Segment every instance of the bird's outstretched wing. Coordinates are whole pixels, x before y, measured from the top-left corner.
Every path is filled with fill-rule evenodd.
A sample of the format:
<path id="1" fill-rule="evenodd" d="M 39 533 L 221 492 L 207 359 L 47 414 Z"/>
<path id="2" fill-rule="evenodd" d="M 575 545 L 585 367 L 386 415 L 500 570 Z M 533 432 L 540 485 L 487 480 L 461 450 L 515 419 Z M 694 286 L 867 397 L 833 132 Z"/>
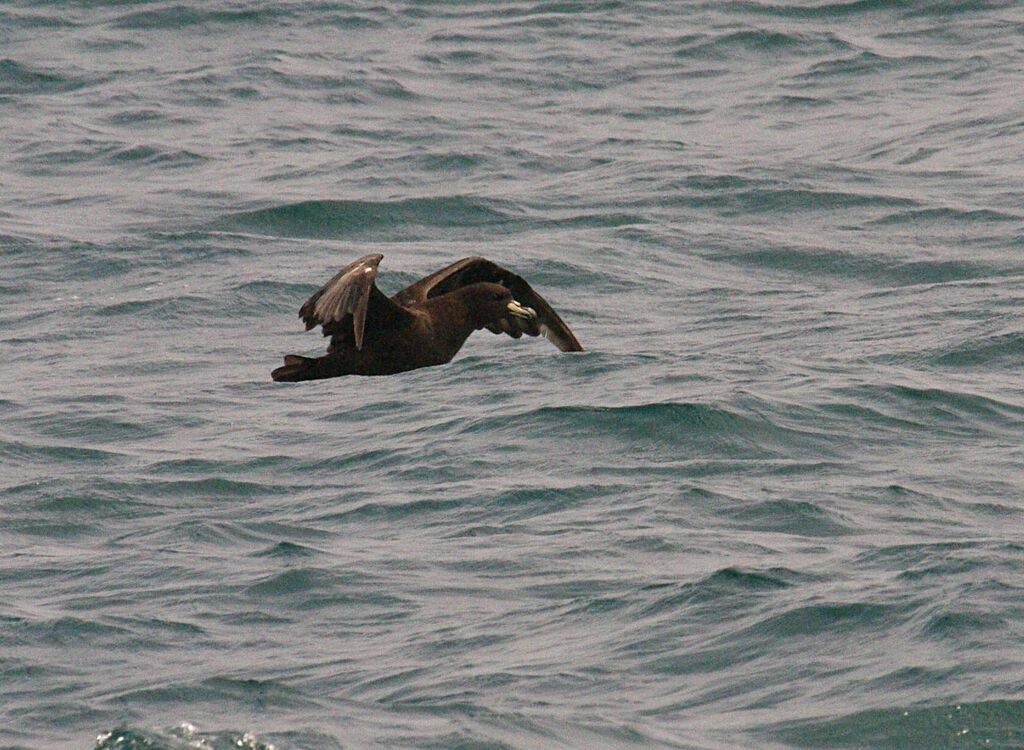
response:
<path id="1" fill-rule="evenodd" d="M 510 316 L 487 328 L 495 333 L 505 333 L 517 339 L 524 334 L 534 336 L 543 335 L 562 351 L 583 351 L 582 347 L 570 329 L 543 297 L 539 294 L 520 276 L 482 257 L 469 257 L 458 261 L 418 281 L 396 294 L 391 300 L 400 305 L 412 305 L 451 292 L 468 284 L 488 282 L 501 284 L 510 290 L 515 300 L 536 311 L 537 319 L 531 320 Z"/>
<path id="2" fill-rule="evenodd" d="M 370 253 L 344 268 L 306 301 L 299 310 L 299 317 L 304 321 L 307 331 L 320 324 L 325 336 L 332 336 L 331 348 L 341 341 L 353 341 L 357 349 L 361 349 L 367 324 L 375 328 L 389 328 L 398 326 L 413 319 L 413 314 L 384 295 L 375 285 L 378 265 L 384 255 Z"/>

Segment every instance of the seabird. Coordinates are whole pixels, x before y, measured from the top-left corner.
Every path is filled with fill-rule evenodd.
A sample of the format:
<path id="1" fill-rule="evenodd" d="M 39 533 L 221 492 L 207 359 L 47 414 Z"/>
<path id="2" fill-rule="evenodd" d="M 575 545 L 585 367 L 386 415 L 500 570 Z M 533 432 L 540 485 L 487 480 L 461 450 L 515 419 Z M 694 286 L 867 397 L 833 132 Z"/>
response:
<path id="1" fill-rule="evenodd" d="M 302 305 L 298 313 L 308 331 L 318 325 L 331 340 L 325 356 L 314 358 L 286 354 L 283 366 L 271 372 L 274 381 L 302 381 L 346 375 L 386 375 L 449 362 L 475 330 L 483 329 L 520 338 L 523 334 L 546 337 L 562 351 L 583 351 L 579 341 L 550 305 L 518 275 L 482 257 L 465 258 L 418 281 L 388 299 L 375 285 L 381 254 L 369 254 L 345 267 Z"/>

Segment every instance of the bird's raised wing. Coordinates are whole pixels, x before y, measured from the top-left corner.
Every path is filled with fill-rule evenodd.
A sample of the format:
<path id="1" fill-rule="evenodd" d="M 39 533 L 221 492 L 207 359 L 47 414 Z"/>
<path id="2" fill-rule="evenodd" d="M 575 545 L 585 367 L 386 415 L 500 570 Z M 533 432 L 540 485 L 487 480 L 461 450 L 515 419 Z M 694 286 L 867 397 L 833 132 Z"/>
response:
<path id="1" fill-rule="evenodd" d="M 397 326 L 413 319 L 413 314 L 384 295 L 375 285 L 378 265 L 384 255 L 370 253 L 344 268 L 306 301 L 299 310 L 299 317 L 304 321 L 307 331 L 321 324 L 324 336 L 333 335 L 332 346 L 339 340 L 352 340 L 358 350 L 362 348 L 367 323 L 376 328 L 388 328 Z"/>
<path id="2" fill-rule="evenodd" d="M 509 289 L 517 302 L 534 310 L 537 316 L 533 321 L 510 316 L 487 328 L 495 333 L 506 333 L 517 339 L 524 334 L 534 336 L 543 335 L 562 351 L 583 351 L 582 347 L 572 332 L 550 305 L 520 276 L 482 257 L 469 257 L 456 262 L 418 281 L 396 294 L 392 299 L 399 305 L 410 305 L 451 292 L 466 285 L 482 282 L 498 283 Z"/>

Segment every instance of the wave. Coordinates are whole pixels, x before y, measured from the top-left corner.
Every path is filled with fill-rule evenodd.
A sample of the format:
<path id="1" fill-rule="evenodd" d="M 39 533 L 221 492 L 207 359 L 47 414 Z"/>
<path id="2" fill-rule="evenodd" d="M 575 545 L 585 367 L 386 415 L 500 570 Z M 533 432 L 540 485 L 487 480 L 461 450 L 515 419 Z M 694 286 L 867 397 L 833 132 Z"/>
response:
<path id="1" fill-rule="evenodd" d="M 283 7 L 267 6 L 256 9 L 237 8 L 225 9 L 204 8 L 191 5 L 173 4 L 158 8 L 128 12 L 113 20 L 111 25 L 116 28 L 131 30 L 159 29 L 168 31 L 206 24 L 249 24 L 278 23 L 283 19 L 293 16 L 294 12 Z"/>
<path id="2" fill-rule="evenodd" d="M 102 644 L 111 645 L 132 637 L 130 629 L 101 622 L 72 616 L 63 616 L 45 620 L 14 617 L 5 621 L 5 629 L 14 643 L 25 643 L 33 641 L 66 646 L 73 643 L 86 643 L 98 646 Z M 92 569 L 93 575 L 98 571 Z"/>
<path id="3" fill-rule="evenodd" d="M 905 0 L 842 0 L 835 2 L 828 0 L 812 0 L 808 2 L 785 4 L 743 0 L 729 4 L 732 10 L 782 17 L 826 19 L 841 19 L 853 15 L 888 14 L 897 18 L 939 18 L 988 10 L 1000 10 L 1008 6 L 1005 0 L 969 0 L 965 1 Z"/>
<path id="4" fill-rule="evenodd" d="M 205 88 L 228 88 L 236 96 L 243 98 L 254 98 L 268 85 L 272 84 L 287 90 L 310 90 L 324 92 L 325 98 L 335 103 L 367 104 L 377 100 L 391 100 L 408 101 L 420 98 L 418 94 L 394 77 L 359 73 L 338 74 L 308 67 L 300 60 L 293 60 L 282 53 L 270 64 L 259 63 L 245 66 L 237 71 L 237 76 L 251 85 L 238 86 L 234 77 L 229 79 L 220 73 L 206 72 L 201 77 L 181 79 L 178 84 L 187 87 L 200 83 Z"/>
<path id="5" fill-rule="evenodd" d="M 263 280 L 257 280 L 236 285 L 225 293 L 223 303 L 225 307 L 241 315 L 249 314 L 258 315 L 271 312 L 276 314 L 283 310 L 297 309 L 301 302 L 318 289 L 314 284 L 302 284 Z"/>
<path id="6" fill-rule="evenodd" d="M 956 209 L 944 207 L 936 207 L 897 212 L 865 222 L 869 225 L 886 226 L 900 226 L 905 225 L 914 226 L 926 223 L 949 223 L 962 225 L 968 223 L 986 223 L 1019 222 L 1024 221 L 1024 216 L 990 209 Z"/>
<path id="7" fill-rule="evenodd" d="M 63 73 L 53 69 L 33 67 L 9 58 L 2 58 L 0 62 L 0 98 L 15 95 L 54 94 L 72 92 L 100 82 L 101 79 Z"/>
<path id="8" fill-rule="evenodd" d="M 952 282 L 999 276 L 1004 272 L 1001 267 L 971 260 L 904 260 L 880 253 L 854 252 L 832 249 L 778 246 L 753 249 L 749 251 L 714 255 L 714 259 L 744 266 L 751 266 L 826 278 L 833 277 L 860 279 L 885 283 L 889 287 Z"/>
<path id="9" fill-rule="evenodd" d="M 209 26 L 216 27 L 248 26 L 278 28 L 283 24 L 302 23 L 304 13 L 288 4 L 260 6 L 256 8 L 240 7 L 221 7 L 179 3 L 166 5 L 154 9 L 138 10 L 123 13 L 111 22 L 111 27 L 128 30 L 158 30 L 170 32 L 177 30 L 192 30 Z M 392 14 L 383 6 L 361 5 L 357 3 L 336 2 L 319 5 L 318 26 L 353 30 L 379 27 Z"/>
<path id="10" fill-rule="evenodd" d="M 667 612 L 674 612 L 685 606 L 712 603 L 720 610 L 730 609 L 736 606 L 750 607 L 758 595 L 771 596 L 780 591 L 814 580 L 813 576 L 783 567 L 757 570 L 730 566 L 716 571 L 698 581 L 681 584 L 654 584 L 645 586 L 639 594 L 644 599 L 657 592 L 655 601 L 644 602 L 638 612 L 645 617 L 657 616 Z"/>
<path id="11" fill-rule="evenodd" d="M 878 632 L 891 629 L 911 616 L 916 607 L 914 603 L 905 601 L 898 604 L 888 604 L 868 602 L 825 602 L 795 606 L 767 617 L 754 624 L 744 628 L 733 635 L 739 641 L 752 643 L 769 642 L 779 643 L 799 636 L 837 636 L 844 633 L 856 633 L 862 638 L 872 631 Z"/>
<path id="12" fill-rule="evenodd" d="M 946 388 L 885 384 L 836 389 L 836 393 L 854 397 L 856 403 L 867 404 L 868 408 L 881 410 L 898 415 L 901 421 L 926 425 L 929 430 L 953 431 L 959 433 L 978 433 L 995 432 L 1003 434 L 1018 434 L 1024 422 L 1024 405 L 980 394 Z"/>
<path id="13" fill-rule="evenodd" d="M 159 147 L 147 145 L 135 145 L 115 149 L 108 157 L 112 163 L 139 164 L 167 166 L 177 166 L 186 167 L 205 162 L 209 160 L 206 156 L 190 150 Z"/>
<path id="14" fill-rule="evenodd" d="M 309 558 L 318 555 L 319 551 L 311 547 L 291 542 L 283 541 L 275 544 L 270 547 L 255 553 L 254 556 L 263 557 L 279 558 L 288 560 L 293 559 Z"/>
<path id="15" fill-rule="evenodd" d="M 595 229 L 627 227 L 648 223 L 646 216 L 611 209 L 599 211 L 553 210 L 551 206 L 540 208 L 515 205 L 507 201 L 467 196 L 440 196 L 388 201 L 372 201 L 333 199 L 310 200 L 231 214 L 214 221 L 210 229 L 222 231 L 240 231 L 267 235 L 314 239 L 335 238 L 340 239 L 372 237 L 388 241 L 417 239 L 423 236 L 464 236 L 467 229 L 506 233 L 528 229 Z"/>
<path id="16" fill-rule="evenodd" d="M 260 481 L 249 481 L 216 476 L 169 480 L 146 480 L 124 487 L 125 491 L 144 492 L 147 497 L 178 498 L 184 500 L 196 500 L 200 498 L 250 498 L 285 493 L 291 491 L 281 486 Z"/>
<path id="17" fill-rule="evenodd" d="M 348 574 L 340 574 L 328 569 L 308 567 L 297 567 L 267 576 L 245 588 L 244 595 L 264 605 L 270 601 L 287 604 L 288 612 L 303 611 L 328 610 L 340 607 L 350 608 L 354 613 L 350 616 L 353 623 L 360 621 L 367 624 L 384 620 L 400 619 L 408 616 L 412 606 L 408 599 L 387 593 L 387 588 L 376 581 Z"/>
<path id="18" fill-rule="evenodd" d="M 120 462 L 127 457 L 121 452 L 64 444 L 48 444 L 42 445 L 10 439 L 0 438 L 0 456 L 14 461 L 25 460 L 53 464 L 71 463 L 98 464 Z"/>
<path id="19" fill-rule="evenodd" d="M 955 368 L 1012 368 L 1018 372 L 1024 363 L 1024 330 L 981 337 L 946 347 L 930 356 L 929 361 L 933 366 Z"/>
<path id="20" fill-rule="evenodd" d="M 128 444 L 154 437 L 164 432 L 159 424 L 144 418 L 126 419 L 122 410 L 107 414 L 84 414 L 80 407 L 76 412 L 55 414 L 49 417 L 35 419 L 30 422 L 39 434 L 57 438 L 83 439 L 102 444 Z"/>
<path id="21" fill-rule="evenodd" d="M 192 324 L 195 320 L 215 318 L 223 314 L 224 308 L 223 302 L 210 297 L 186 294 L 177 294 L 142 300 L 131 300 L 102 305 L 91 312 L 100 317 L 123 317 L 138 319 L 160 320 L 166 322 L 178 322 Z"/>
<path id="22" fill-rule="evenodd" d="M 1024 700 L 990 700 L 977 702 L 940 703 L 936 705 L 872 709 L 844 715 L 780 722 L 764 730 L 762 734 L 797 747 L 861 748 L 868 747 L 910 748 L 963 746 L 1006 748 L 1024 746 L 1024 730 L 1019 719 L 1024 711 Z"/>
<path id="23" fill-rule="evenodd" d="M 343 238 L 374 233 L 384 235 L 400 230 L 429 227 L 436 228 L 499 227 L 512 221 L 514 217 L 511 207 L 500 202 L 462 196 L 415 198 L 395 201 L 331 200 L 310 200 L 228 215 L 214 224 L 215 228 L 247 231 L 279 236 L 310 238 Z"/>
<path id="24" fill-rule="evenodd" d="M 390 524 L 415 519 L 422 521 L 422 517 L 440 516 L 461 506 L 462 501 L 449 499 L 417 499 L 406 502 L 388 503 L 369 501 L 345 510 L 331 512 L 317 517 L 318 522 L 346 523 L 383 522 Z M 394 462 L 394 454 L 390 453 L 390 463 Z"/>
<path id="25" fill-rule="evenodd" d="M 838 513 L 813 502 L 785 499 L 771 499 L 744 503 L 738 507 L 719 511 L 720 517 L 736 528 L 764 532 L 770 532 L 790 534 L 797 536 L 828 538 L 853 533 L 854 529 Z"/>
<path id="26" fill-rule="evenodd" d="M 271 679 L 240 678 L 227 675 L 218 675 L 194 682 L 161 684 L 153 687 L 143 687 L 124 691 L 110 697 L 111 701 L 121 704 L 153 705 L 168 704 L 190 704 L 194 701 L 222 702 L 236 706 L 265 709 L 277 708 L 315 707 L 317 703 L 303 692 L 286 684 L 282 681 Z"/>
<path id="27" fill-rule="evenodd" d="M 743 214 L 814 212 L 869 208 L 917 208 L 920 204 L 916 200 L 893 194 L 816 189 L 794 186 L 768 180 L 754 179 L 732 174 L 715 175 L 692 175 L 674 183 L 685 192 L 670 191 L 657 202 L 668 207 L 718 208 L 727 216 Z"/>
<path id="28" fill-rule="evenodd" d="M 749 416 L 716 405 L 684 402 L 666 402 L 627 406 L 606 407 L 596 406 L 560 406 L 544 407 L 517 414 L 480 419 L 460 427 L 464 434 L 487 432 L 540 439 L 570 439 L 583 442 L 608 439 L 676 458 L 713 457 L 717 459 L 738 456 L 768 458 L 798 453 L 802 454 L 828 452 L 828 439 L 814 431 L 798 429 L 777 424 L 764 416 Z"/>
<path id="29" fill-rule="evenodd" d="M 758 29 L 725 33 L 712 37 L 703 34 L 687 36 L 682 42 L 682 47 L 674 53 L 677 58 L 715 59 L 722 60 L 739 55 L 748 54 L 774 58 L 787 54 L 800 56 L 813 54 L 832 55 L 855 50 L 853 45 L 831 34 L 787 33 Z"/>
<path id="30" fill-rule="evenodd" d="M 902 75 L 921 67 L 934 67 L 946 64 L 948 60 L 936 56 L 917 55 L 889 56 L 867 51 L 862 51 L 853 56 L 820 62 L 813 65 L 804 73 L 794 76 L 794 80 L 806 82 L 811 81 L 815 82 L 836 77 L 880 74 L 891 71 L 899 71 Z"/>
<path id="31" fill-rule="evenodd" d="M 30 166 L 28 171 L 34 174 L 64 174 L 70 165 L 95 163 L 128 167 L 185 168 L 194 166 L 210 161 L 209 157 L 192 150 L 149 144 L 127 144 L 122 142 L 81 139 L 72 147 L 47 148 L 48 144 L 35 144 L 31 150 L 24 151 L 19 158 L 24 163 Z"/>

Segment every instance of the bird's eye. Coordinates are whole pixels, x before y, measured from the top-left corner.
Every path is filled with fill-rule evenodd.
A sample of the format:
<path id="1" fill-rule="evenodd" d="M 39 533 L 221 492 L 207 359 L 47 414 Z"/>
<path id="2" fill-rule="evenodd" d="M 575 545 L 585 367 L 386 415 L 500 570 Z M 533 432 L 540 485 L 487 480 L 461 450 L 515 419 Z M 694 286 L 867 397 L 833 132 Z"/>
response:
<path id="1" fill-rule="evenodd" d="M 498 301 L 503 299 L 504 295 L 501 293 L 495 293 L 494 298 L 494 300 Z"/>

